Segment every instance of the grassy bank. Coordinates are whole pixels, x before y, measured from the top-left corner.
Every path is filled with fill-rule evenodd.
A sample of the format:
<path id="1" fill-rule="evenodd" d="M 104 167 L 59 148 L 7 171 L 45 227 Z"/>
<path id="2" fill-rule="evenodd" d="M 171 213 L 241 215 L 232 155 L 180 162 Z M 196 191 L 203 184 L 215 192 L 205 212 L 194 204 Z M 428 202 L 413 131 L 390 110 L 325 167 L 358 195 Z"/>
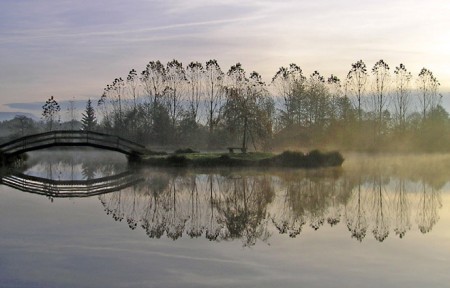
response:
<path id="1" fill-rule="evenodd" d="M 344 160 L 342 156 L 339 152 L 320 152 L 317 149 L 305 154 L 301 152 L 288 151 L 278 154 L 258 152 L 242 153 L 176 153 L 168 155 L 150 155 L 144 156 L 140 163 L 155 166 L 186 167 L 283 167 L 306 168 L 332 167 L 341 166 Z"/>

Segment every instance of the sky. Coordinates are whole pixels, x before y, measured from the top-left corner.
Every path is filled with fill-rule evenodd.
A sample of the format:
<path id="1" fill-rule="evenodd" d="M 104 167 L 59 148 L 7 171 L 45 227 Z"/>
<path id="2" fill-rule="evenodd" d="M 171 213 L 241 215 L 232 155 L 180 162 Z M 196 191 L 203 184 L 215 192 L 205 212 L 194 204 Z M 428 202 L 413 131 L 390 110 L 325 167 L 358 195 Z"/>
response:
<path id="1" fill-rule="evenodd" d="M 185 66 L 192 61 L 205 62 L 210 59 L 216 59 L 224 71 L 239 61 L 247 72 L 258 71 L 268 83 L 280 67 L 295 63 L 301 67 L 307 76 L 317 70 L 324 76 L 334 74 L 343 80 L 353 63 L 362 59 L 370 69 L 380 58 L 388 63 L 392 70 L 401 63 L 416 76 L 423 66 L 432 71 L 441 84 L 440 91 L 444 97 L 450 97 L 450 1 L 430 0 L 426 1 L 386 0 L 371 1 L 351 0 L 332 1 L 320 0 L 275 1 L 263 0 L 122 0 L 0 0 L 0 111 L 16 111 L 19 103 L 44 103 L 52 94 L 57 101 L 99 99 L 104 87 L 118 77 L 125 77 L 132 68 L 142 72 L 149 61 L 159 60 L 165 63 L 173 59 L 181 61 Z"/>

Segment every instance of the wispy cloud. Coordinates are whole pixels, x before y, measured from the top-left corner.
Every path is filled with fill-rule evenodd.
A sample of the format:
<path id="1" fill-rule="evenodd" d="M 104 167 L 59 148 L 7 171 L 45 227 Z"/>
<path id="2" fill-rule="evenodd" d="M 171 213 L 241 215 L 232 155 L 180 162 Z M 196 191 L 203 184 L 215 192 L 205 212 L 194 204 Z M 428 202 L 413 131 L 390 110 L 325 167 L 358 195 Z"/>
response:
<path id="1" fill-rule="evenodd" d="M 450 13 L 450 2 L 441 0 L 423 1 L 414 0 L 382 1 L 369 1 L 345 0 L 336 2 L 324 0 L 309 1 L 229 0 L 197 0 L 187 1 L 181 0 L 97 1 L 5 0 L 0 2 L 0 104 L 22 100 L 35 100 L 52 95 L 67 99 L 81 95 L 96 95 L 109 80 L 126 73 L 132 68 L 141 69 L 150 60 L 157 59 L 164 61 L 175 58 L 183 62 L 216 58 L 224 68 L 237 62 L 242 62 L 247 70 L 257 70 L 268 81 L 280 66 L 295 62 L 308 73 L 318 70 L 323 74 L 345 75 L 353 61 L 363 59 L 370 66 L 382 57 L 393 66 L 403 62 L 414 73 L 423 66 L 429 67 L 440 80 L 443 89 L 450 86 L 450 23 L 447 18 Z"/>
<path id="2" fill-rule="evenodd" d="M 10 32 L 3 33 L 0 43 L 27 42 L 31 42 L 37 39 L 47 39 L 51 38 L 55 39 L 68 38 L 91 37 L 108 36 L 110 37 L 123 35 L 126 36 L 143 34 L 140 36 L 144 36 L 149 32 L 154 32 L 178 29 L 185 29 L 206 26 L 208 27 L 254 20 L 260 18 L 255 16 L 253 17 L 246 17 L 227 19 L 223 19 L 206 21 L 190 22 L 168 25 L 144 28 L 137 29 L 117 30 L 104 31 L 82 32 L 66 31 L 62 29 L 47 29 L 25 30 L 12 33 Z"/>

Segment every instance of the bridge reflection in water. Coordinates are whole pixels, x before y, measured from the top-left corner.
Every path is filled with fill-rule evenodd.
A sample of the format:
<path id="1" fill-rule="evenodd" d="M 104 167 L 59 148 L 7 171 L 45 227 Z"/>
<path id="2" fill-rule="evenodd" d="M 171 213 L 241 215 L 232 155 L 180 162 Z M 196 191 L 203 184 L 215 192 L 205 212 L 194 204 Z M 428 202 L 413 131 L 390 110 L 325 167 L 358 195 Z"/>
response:
<path id="1" fill-rule="evenodd" d="M 238 171 L 223 170 L 211 171 L 193 171 L 174 169 L 147 169 L 88 180 L 65 181 L 44 179 L 39 177 L 20 174 L 7 175 L 2 178 L 2 184 L 24 191 L 54 197 L 82 197 L 98 195 L 106 213 L 119 222 L 125 220 L 131 229 L 142 228 L 150 238 L 166 237 L 175 240 L 186 235 L 191 238 L 204 237 L 212 241 L 224 241 L 238 239 L 246 246 L 255 245 L 258 241 L 267 242 L 274 233 L 286 235 L 292 238 L 298 237 L 307 230 L 311 231 L 344 225 L 351 238 L 362 242 L 369 235 L 381 242 L 391 235 L 403 238 L 411 231 L 428 234 L 438 222 L 442 203 L 441 191 L 449 179 L 437 173 L 425 173 L 418 171 L 396 173 L 382 167 L 360 168 L 352 170 L 335 169 L 263 171 L 244 170 Z"/>
<path id="2" fill-rule="evenodd" d="M 82 180 L 56 180 L 27 175 L 22 173 L 13 173 L 2 177 L 0 183 L 13 188 L 26 192 L 48 196 L 53 198 L 72 197 L 88 197 L 112 192 L 121 190 L 131 186 L 142 180 L 137 174 L 127 171 L 116 175 L 103 177 L 94 179 Z"/>

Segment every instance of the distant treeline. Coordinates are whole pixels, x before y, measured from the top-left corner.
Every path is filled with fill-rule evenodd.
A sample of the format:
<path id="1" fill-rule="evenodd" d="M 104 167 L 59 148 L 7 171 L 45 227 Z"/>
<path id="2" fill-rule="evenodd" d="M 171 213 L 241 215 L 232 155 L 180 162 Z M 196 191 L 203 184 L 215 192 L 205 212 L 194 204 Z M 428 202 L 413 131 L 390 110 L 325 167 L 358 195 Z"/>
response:
<path id="1" fill-rule="evenodd" d="M 215 59 L 204 63 L 192 62 L 185 66 L 176 59 L 164 64 L 158 61 L 150 61 L 140 74 L 133 68 L 125 78 L 118 77 L 105 87 L 103 93 L 96 102 L 88 102 L 81 121 L 84 128 L 123 136 L 150 146 L 173 147 L 192 147 L 196 149 L 222 149 L 230 146 L 261 150 L 304 149 L 320 148 L 367 151 L 450 151 L 449 120 L 447 111 L 440 105 L 442 96 L 439 92 L 439 82 L 430 70 L 424 68 L 414 77 L 402 63 L 392 69 L 383 60 L 377 61 L 370 70 L 362 60 L 352 64 L 346 77 L 342 80 L 333 75 L 327 78 L 315 71 L 307 77 L 298 65 L 294 64 L 280 68 L 269 83 L 264 83 L 260 74 L 256 72 L 247 73 L 239 62 L 224 72 Z M 43 114 L 48 129 L 53 129 L 58 109 L 52 113 L 51 98 L 46 103 Z"/>

